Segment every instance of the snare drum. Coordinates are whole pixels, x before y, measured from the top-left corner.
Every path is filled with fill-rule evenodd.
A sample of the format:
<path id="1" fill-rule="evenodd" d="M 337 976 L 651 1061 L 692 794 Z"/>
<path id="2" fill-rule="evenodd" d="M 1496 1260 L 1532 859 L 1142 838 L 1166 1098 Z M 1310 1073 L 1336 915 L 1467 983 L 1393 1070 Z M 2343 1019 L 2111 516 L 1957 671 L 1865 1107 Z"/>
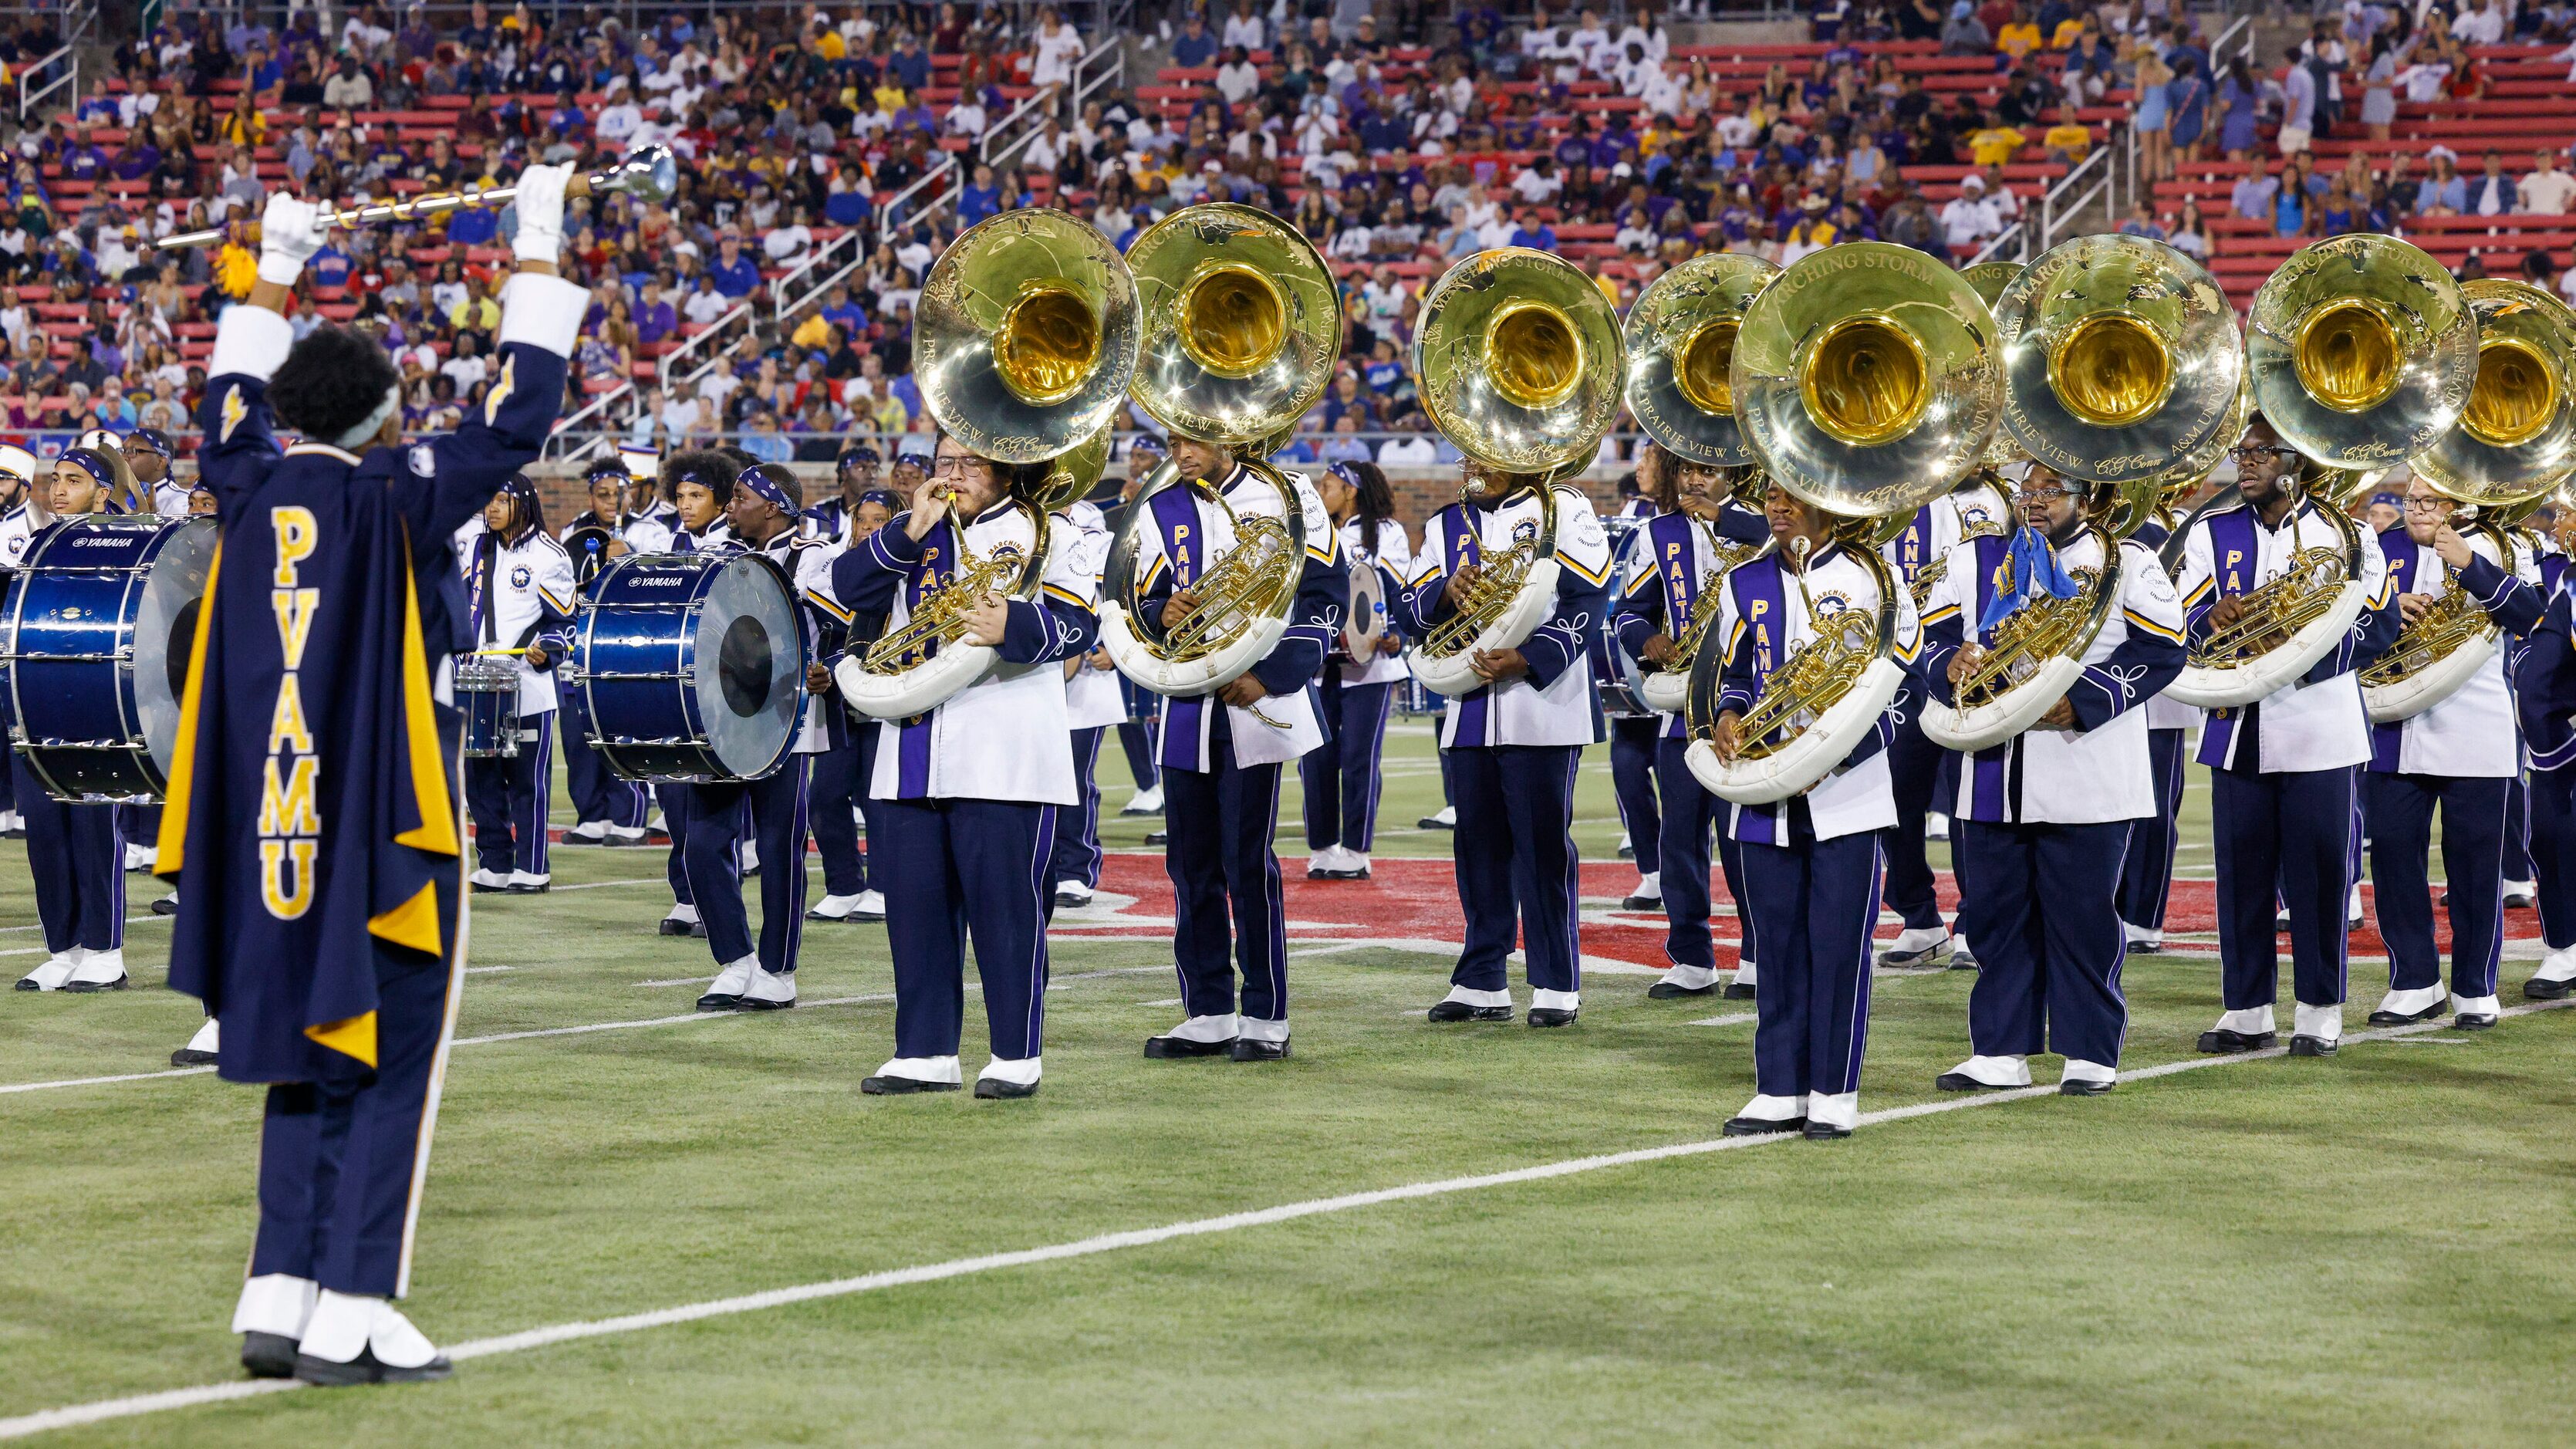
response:
<path id="1" fill-rule="evenodd" d="M 49 795 L 65 801 L 159 801 L 174 753 L 188 663 L 218 537 L 214 518 L 166 519 L 156 515 L 86 515 L 65 520 L 32 541 L 0 614 L 0 665 L 11 710 L 10 740 Z"/>
<path id="2" fill-rule="evenodd" d="M 647 781 L 749 781 L 779 770 L 794 741 L 804 700 L 805 626 L 791 583 L 780 567 L 759 553 L 719 551 L 626 555 L 609 562 L 579 604 L 579 622 L 567 678 L 582 693 L 591 729 L 586 740 L 622 778 Z"/>
<path id="3" fill-rule="evenodd" d="M 518 659 L 508 655 L 460 654 L 453 660 L 453 694 L 455 706 L 463 716 L 462 755 L 467 758 L 514 758 L 519 754 L 520 736 L 516 706 L 520 680 Z"/>

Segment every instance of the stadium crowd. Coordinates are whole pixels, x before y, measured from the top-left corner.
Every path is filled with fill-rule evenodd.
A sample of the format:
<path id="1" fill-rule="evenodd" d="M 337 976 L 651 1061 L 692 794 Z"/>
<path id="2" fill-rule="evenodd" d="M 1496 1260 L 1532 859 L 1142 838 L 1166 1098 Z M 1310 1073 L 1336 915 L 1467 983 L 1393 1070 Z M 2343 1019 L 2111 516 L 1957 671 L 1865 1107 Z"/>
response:
<path id="1" fill-rule="evenodd" d="M 81 427 L 187 429 L 218 311 L 248 289 L 254 253 L 241 246 L 155 254 L 154 238 L 254 216 L 273 187 L 355 203 L 500 183 L 530 159 L 605 164 L 648 142 L 679 153 L 685 185 L 668 205 L 612 196 L 574 203 L 565 268 L 594 294 L 567 413 L 573 426 L 660 448 L 722 436 L 768 458 L 829 460 L 853 434 L 892 454 L 931 446 L 909 369 L 911 308 L 930 261 L 959 229 L 1015 205 L 1070 208 L 1121 246 L 1173 209 L 1202 200 L 1247 201 L 1295 219 L 1346 276 L 1346 365 L 1289 454 L 1431 463 L 1453 457 L 1416 406 L 1406 356 L 1420 290 L 1451 261 L 1488 246 L 1537 246 L 1581 259 L 1622 300 L 1675 262 L 1713 248 L 1785 262 L 1845 240 L 1879 238 L 1963 264 L 2019 222 L 2039 191 L 2133 125 L 2146 184 L 2123 227 L 2207 256 L 2231 219 L 2295 238 L 2400 226 L 2425 214 L 2565 213 L 2576 190 L 2548 140 L 2517 174 L 2494 148 L 2466 167 L 2448 148 L 2321 161 L 2327 137 L 2388 134 L 2394 105 L 2480 98 L 2487 81 L 2471 46 L 2567 38 L 2576 5 L 2346 3 L 2270 71 L 2212 58 L 2199 19 L 2160 0 L 1816 3 L 1807 47 L 1748 61 L 1761 47 L 1679 47 L 1654 9 L 1538 11 L 1514 24 L 1492 7 L 1227 0 L 1135 22 L 1166 33 L 1160 74 L 1076 94 L 1094 14 L 1037 6 L 791 5 L 645 10 L 635 26 L 597 7 L 394 8 L 294 9 L 276 26 L 264 6 L 183 8 L 115 49 L 113 77 L 16 139 L 0 229 L 0 424 L 50 451 Z M 352 321 L 380 332 L 403 364 L 408 426 L 443 428 L 487 389 L 511 212 L 478 208 L 342 235 L 308 269 L 295 322 Z M 984 138 L 1034 97 L 1001 167 L 984 161 Z M 2184 181 L 2235 164 L 2221 196 Z"/>

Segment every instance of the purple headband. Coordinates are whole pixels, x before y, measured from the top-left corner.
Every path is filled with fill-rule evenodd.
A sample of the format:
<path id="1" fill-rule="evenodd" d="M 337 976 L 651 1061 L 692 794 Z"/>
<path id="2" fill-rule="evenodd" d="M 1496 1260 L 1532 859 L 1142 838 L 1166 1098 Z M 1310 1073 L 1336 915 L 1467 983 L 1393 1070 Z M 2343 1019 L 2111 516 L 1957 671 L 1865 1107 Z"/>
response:
<path id="1" fill-rule="evenodd" d="M 766 470 L 769 465 L 764 464 L 745 469 L 735 480 L 735 488 L 748 490 L 771 503 L 786 514 L 793 515 L 799 510 L 779 484 L 768 476 Z"/>
<path id="2" fill-rule="evenodd" d="M 1347 485 L 1355 489 L 1362 487 L 1362 481 L 1347 462 L 1337 461 L 1329 465 L 1328 471 Z"/>
<path id="3" fill-rule="evenodd" d="M 894 491 L 886 489 L 870 489 L 859 495 L 858 504 L 862 506 L 872 503 L 885 507 L 892 513 L 901 513 L 904 508 L 903 502 Z"/>
<path id="4" fill-rule="evenodd" d="M 90 476 L 101 487 L 112 490 L 119 485 L 118 475 L 110 464 L 94 449 L 83 447 L 65 449 L 58 461 L 72 463 Z"/>

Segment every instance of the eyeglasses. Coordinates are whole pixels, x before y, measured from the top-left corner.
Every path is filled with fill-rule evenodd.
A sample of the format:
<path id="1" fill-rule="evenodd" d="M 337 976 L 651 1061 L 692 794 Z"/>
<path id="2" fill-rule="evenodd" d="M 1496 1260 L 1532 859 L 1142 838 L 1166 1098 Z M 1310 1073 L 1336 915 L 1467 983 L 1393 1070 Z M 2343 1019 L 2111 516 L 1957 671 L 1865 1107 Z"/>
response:
<path id="1" fill-rule="evenodd" d="M 2245 445 L 2232 449 L 2229 455 L 2241 463 L 2269 458 L 2280 459 L 2294 455 L 2296 450 L 2286 446 Z"/>
<path id="2" fill-rule="evenodd" d="M 994 465 L 984 458 L 959 455 L 944 455 L 935 460 L 931 472 L 935 476 L 958 476 L 970 473 L 989 473 Z"/>
<path id="3" fill-rule="evenodd" d="M 2045 486 L 2036 488 L 2025 488 L 2018 490 L 2016 496 L 2019 501 L 2027 503 L 2043 503 L 2076 496 L 2077 490 L 2062 486 Z"/>
<path id="4" fill-rule="evenodd" d="M 2431 513 L 2447 510 L 2451 505 L 2450 500 L 2437 497 L 2410 498 L 2404 500 L 2405 511 Z"/>

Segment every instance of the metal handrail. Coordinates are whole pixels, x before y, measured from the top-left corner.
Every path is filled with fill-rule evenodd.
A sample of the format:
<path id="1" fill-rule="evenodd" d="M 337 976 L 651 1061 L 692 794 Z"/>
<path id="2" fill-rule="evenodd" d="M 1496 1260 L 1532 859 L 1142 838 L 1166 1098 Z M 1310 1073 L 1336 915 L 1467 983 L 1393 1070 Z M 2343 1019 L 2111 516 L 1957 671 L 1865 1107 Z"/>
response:
<path id="1" fill-rule="evenodd" d="M 680 345 L 657 360 L 657 385 L 667 392 L 671 388 L 676 363 L 710 339 L 722 337 L 737 319 L 748 321 L 752 311 L 752 304 L 746 301 L 737 304 L 700 332 L 684 340 Z M 692 381 L 703 374 L 722 353 L 721 349 L 681 381 Z"/>
<path id="2" fill-rule="evenodd" d="M 32 111 L 56 90 L 69 86 L 72 92 L 63 104 L 67 106 L 77 104 L 79 61 L 77 53 L 78 41 L 63 44 L 55 51 L 23 68 L 18 75 L 18 117 L 22 128 Z M 57 62 L 67 62 L 59 75 L 42 86 L 31 90 L 30 83 L 37 75 L 54 66 Z"/>
<path id="3" fill-rule="evenodd" d="M 631 378 L 621 382 L 619 386 L 594 398 L 571 415 L 558 420 L 545 445 L 542 456 L 551 457 L 569 456 L 582 450 L 599 436 L 615 436 L 584 432 L 577 426 L 595 414 L 603 414 L 614 403 L 635 393 Z M 558 451 L 558 443 L 568 445 L 567 451 Z"/>
<path id="4" fill-rule="evenodd" d="M 823 289 L 829 282 L 798 294 L 794 303 L 785 299 L 800 280 L 818 269 L 825 260 L 861 237 L 862 231 L 856 226 L 844 230 L 842 234 L 809 254 L 806 260 L 782 275 L 769 285 L 773 303 L 772 320 L 783 320 L 789 313 Z"/>
<path id="5" fill-rule="evenodd" d="M 2095 198 L 2106 193 L 2112 184 L 2109 147 L 2095 151 L 2043 194 L 2040 204 L 2039 250 L 2044 251 L 2057 243 L 2060 224 L 2082 214 Z M 2071 204 L 2061 199 L 2099 165 L 2104 175 Z M 2027 250 L 2023 259 L 2028 260 Z"/>

